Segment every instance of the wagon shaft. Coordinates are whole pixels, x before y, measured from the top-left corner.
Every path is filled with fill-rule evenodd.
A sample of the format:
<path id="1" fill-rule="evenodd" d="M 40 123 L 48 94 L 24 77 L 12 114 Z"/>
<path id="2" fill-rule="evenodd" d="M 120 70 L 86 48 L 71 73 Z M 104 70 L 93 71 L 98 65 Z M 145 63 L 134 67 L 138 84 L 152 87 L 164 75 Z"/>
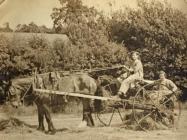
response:
<path id="1" fill-rule="evenodd" d="M 121 99 L 114 99 L 110 97 L 105 97 L 97 96 L 89 95 L 89 93 L 87 92 L 77 92 L 79 93 L 75 92 L 65 92 L 52 90 L 42 89 L 35 89 L 37 88 L 33 89 L 35 92 L 41 93 L 45 93 L 49 94 L 67 96 L 78 97 L 92 99 L 102 100 L 105 101 L 110 100 L 117 101 L 121 101 Z"/>

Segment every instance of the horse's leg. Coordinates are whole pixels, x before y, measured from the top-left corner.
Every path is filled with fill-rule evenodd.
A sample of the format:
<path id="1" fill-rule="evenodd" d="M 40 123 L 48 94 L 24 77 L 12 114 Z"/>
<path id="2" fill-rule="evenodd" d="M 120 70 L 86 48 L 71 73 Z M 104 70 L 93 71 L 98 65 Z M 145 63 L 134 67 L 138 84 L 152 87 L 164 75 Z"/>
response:
<path id="1" fill-rule="evenodd" d="M 45 130 L 44 123 L 44 114 L 43 109 L 41 104 L 37 104 L 38 115 L 38 119 L 39 125 L 37 129 L 43 131 Z"/>
<path id="2" fill-rule="evenodd" d="M 50 132 L 50 134 L 55 134 L 55 130 L 51 117 L 49 110 L 49 109 L 45 103 L 43 106 L 45 114 L 45 117 L 48 124 L 48 132 Z"/>
<path id="3" fill-rule="evenodd" d="M 95 126 L 95 124 L 92 116 L 92 112 L 91 112 L 89 117 L 91 122 L 92 126 Z"/>
<path id="4" fill-rule="evenodd" d="M 43 107 L 42 97 L 33 95 L 33 97 L 34 101 L 37 106 L 38 114 L 38 121 L 39 125 L 37 129 L 41 131 L 44 131 L 45 130 L 44 123 L 44 113 L 43 109 L 42 105 Z"/>
<path id="5" fill-rule="evenodd" d="M 82 100 L 83 106 L 83 121 L 86 121 L 87 122 L 87 126 L 94 126 L 94 122 L 92 116 L 92 111 L 90 103 L 91 102 L 90 99 L 84 99 Z"/>

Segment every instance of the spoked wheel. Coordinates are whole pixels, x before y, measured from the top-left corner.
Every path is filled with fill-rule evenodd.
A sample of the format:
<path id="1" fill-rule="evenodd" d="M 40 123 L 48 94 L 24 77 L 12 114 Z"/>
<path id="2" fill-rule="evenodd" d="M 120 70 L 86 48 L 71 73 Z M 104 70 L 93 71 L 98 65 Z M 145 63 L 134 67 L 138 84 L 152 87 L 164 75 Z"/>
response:
<path id="1" fill-rule="evenodd" d="M 97 117 L 100 122 L 105 126 L 110 126 L 112 121 L 114 117 L 114 114 L 117 113 L 120 115 L 121 121 L 123 119 L 121 114 L 119 110 L 119 109 L 112 107 L 110 111 L 109 112 L 103 111 L 97 113 Z"/>
<path id="2" fill-rule="evenodd" d="M 146 90 L 146 87 L 150 85 L 149 84 L 140 88 L 134 98 L 133 103 L 133 113 L 134 119 L 137 124 L 141 130 L 148 131 L 146 130 L 154 129 L 155 125 L 151 122 L 160 123 L 169 128 L 172 127 L 176 127 L 175 124 L 177 124 L 176 121 L 178 122 L 179 118 L 180 118 L 181 110 L 180 102 L 177 101 L 174 92 L 173 94 L 170 90 L 170 94 L 166 95 L 168 96 L 162 95 L 162 91 Z"/>
<path id="3" fill-rule="evenodd" d="M 100 110 L 96 112 L 96 116 L 100 123 L 105 126 L 110 126 L 112 122 L 116 122 L 115 123 L 119 122 L 120 119 L 123 123 L 123 112 L 121 110 L 125 108 L 125 104 L 121 102 L 113 101 L 101 101 L 102 106 L 101 110 Z M 117 119 L 115 118 L 118 117 Z"/>
<path id="4" fill-rule="evenodd" d="M 137 92 L 133 100 L 132 110 L 133 112 L 134 119 L 137 124 L 141 130 L 147 131 L 149 128 L 150 127 L 146 120 L 151 117 L 152 119 L 152 116 L 157 117 L 155 114 L 156 114 L 156 109 L 154 105 L 155 103 L 151 100 L 149 100 L 149 95 L 148 97 L 149 92 L 145 89 L 147 88 L 145 87 L 149 85 L 145 85 L 145 86 L 141 87 Z M 157 119 L 156 117 L 155 119 Z"/>
<path id="5" fill-rule="evenodd" d="M 115 101 L 97 101 L 100 102 L 100 106 L 102 106 L 100 110 L 96 112 L 96 116 L 100 123 L 105 126 L 110 126 L 112 121 L 115 121 L 117 121 L 115 120 L 114 120 L 114 116 L 118 115 L 118 119 L 117 120 L 123 120 L 123 116 L 119 108 L 118 107 L 119 105 L 123 105 L 121 103 L 119 104 Z M 109 84 L 107 84 L 103 86 L 102 85 L 103 95 L 101 96 L 108 97 L 112 97 L 113 93 L 112 95 L 112 89 L 110 88 L 113 83 L 110 81 L 106 81 L 107 79 L 105 79 L 105 82 Z"/>
<path id="6" fill-rule="evenodd" d="M 178 123 L 180 119 L 181 113 L 181 105 L 180 101 L 178 101 L 176 96 L 175 93 L 173 93 L 169 95 L 165 95 L 160 101 L 160 103 L 161 104 L 157 105 L 157 108 L 158 112 L 157 112 L 161 120 L 162 124 L 163 124 L 169 128 L 176 128 L 178 127 Z"/>

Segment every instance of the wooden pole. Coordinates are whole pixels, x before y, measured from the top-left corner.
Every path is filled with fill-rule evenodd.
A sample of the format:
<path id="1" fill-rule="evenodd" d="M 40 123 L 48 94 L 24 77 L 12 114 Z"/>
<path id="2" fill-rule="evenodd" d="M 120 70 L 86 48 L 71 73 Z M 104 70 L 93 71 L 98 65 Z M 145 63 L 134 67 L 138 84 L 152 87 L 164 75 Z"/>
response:
<path id="1" fill-rule="evenodd" d="M 92 99 L 96 99 L 105 101 L 110 100 L 117 101 L 121 101 L 121 99 L 116 99 L 109 97 L 102 97 L 98 96 L 88 95 L 88 93 L 85 93 L 81 92 L 83 93 L 79 92 L 80 93 L 72 92 L 68 92 L 56 91 L 44 89 L 34 89 L 34 91 L 41 93 L 53 94 L 58 95 L 63 95 L 77 97 L 87 98 Z"/>

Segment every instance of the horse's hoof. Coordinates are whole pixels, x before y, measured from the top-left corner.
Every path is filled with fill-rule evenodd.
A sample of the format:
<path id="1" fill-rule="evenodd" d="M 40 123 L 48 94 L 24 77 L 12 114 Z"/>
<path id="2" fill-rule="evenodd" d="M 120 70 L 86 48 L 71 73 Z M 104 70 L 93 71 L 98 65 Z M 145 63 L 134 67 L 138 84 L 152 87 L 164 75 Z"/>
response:
<path id="1" fill-rule="evenodd" d="M 78 126 L 78 128 L 83 128 L 87 127 L 87 122 L 86 121 L 82 121 Z"/>
<path id="2" fill-rule="evenodd" d="M 37 130 L 43 132 L 46 130 L 43 128 L 38 127 Z"/>
<path id="3" fill-rule="evenodd" d="M 49 135 L 53 135 L 57 132 L 54 130 L 51 130 L 44 132 Z"/>

